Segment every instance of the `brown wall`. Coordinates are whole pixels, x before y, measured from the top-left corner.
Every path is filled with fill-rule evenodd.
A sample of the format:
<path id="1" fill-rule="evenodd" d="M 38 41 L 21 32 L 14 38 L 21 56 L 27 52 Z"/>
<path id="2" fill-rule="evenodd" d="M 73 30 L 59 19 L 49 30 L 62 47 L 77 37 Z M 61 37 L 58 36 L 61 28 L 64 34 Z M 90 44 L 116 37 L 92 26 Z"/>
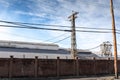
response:
<path id="1" fill-rule="evenodd" d="M 84 60 L 78 59 L 74 60 L 70 59 L 40 59 L 37 58 L 33 59 L 22 59 L 16 58 L 10 57 L 12 58 L 7 59 L 9 58 L 0 58 L 0 77 L 54 77 L 58 76 L 56 77 L 63 76 L 75 76 L 90 75 L 94 75 L 109 74 L 113 74 L 114 72 L 114 65 L 113 60 L 95 60 L 97 59 L 89 60 Z M 120 61 L 118 61 L 118 67 L 120 67 Z M 118 72 L 120 73 L 120 68 L 118 68 Z"/>

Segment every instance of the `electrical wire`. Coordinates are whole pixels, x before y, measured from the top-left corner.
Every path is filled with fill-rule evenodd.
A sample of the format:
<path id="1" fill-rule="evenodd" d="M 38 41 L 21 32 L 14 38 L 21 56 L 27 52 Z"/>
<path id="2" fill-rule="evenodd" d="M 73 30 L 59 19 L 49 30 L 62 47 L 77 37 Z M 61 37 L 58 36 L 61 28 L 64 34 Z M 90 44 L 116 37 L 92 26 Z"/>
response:
<path id="1" fill-rule="evenodd" d="M 2 21 L 0 20 L 0 22 L 5 22 L 5 23 L 12 23 L 16 25 L 16 24 L 21 26 L 11 26 L 11 25 L 0 25 L 0 26 L 4 26 L 4 27 L 14 27 L 14 28 L 27 28 L 28 29 L 56 30 L 56 31 L 67 31 L 67 32 L 71 32 L 71 30 L 63 30 L 64 29 L 40 28 L 40 27 L 35 27 L 35 26 L 27 26 L 27 25 L 23 25 L 23 24 L 32 24 L 35 25 L 35 24 L 32 23 L 10 22 L 9 21 Z M 75 30 L 79 32 L 92 32 L 92 33 L 112 33 L 107 31 L 94 31 L 92 30 L 92 31 L 89 30 Z M 88 28 L 88 27 L 84 27 L 85 29 L 101 29 L 101 30 L 106 30 L 106 29 L 103 28 Z M 46 25 L 46 26 L 58 26 L 58 25 Z M 117 34 L 120 34 L 119 32 L 116 32 Z M 107 29 L 107 30 L 111 30 L 111 29 Z M 40 24 L 37 24 L 37 25 L 40 25 Z M 44 24 L 41 24 L 41 25 L 44 25 Z M 60 25 L 59 25 L 60 26 Z M 64 27 L 65 27 L 65 26 Z M 67 27 L 67 26 L 66 26 Z M 82 28 L 83 28 L 83 27 Z"/>
<path id="2" fill-rule="evenodd" d="M 17 28 L 21 28 L 30 29 L 34 29 L 39 30 L 37 29 L 42 30 L 47 30 L 60 31 L 71 32 L 71 30 L 67 30 L 59 29 L 45 28 L 36 27 L 32 26 L 17 26 L 5 25 L 0 25 L 0 27 L 6 27 Z"/>
<path id="3" fill-rule="evenodd" d="M 58 43 L 66 39 L 70 38 L 70 36 L 69 36 L 67 37 L 66 37 L 60 40 L 53 42 L 54 43 Z"/>
<path id="4" fill-rule="evenodd" d="M 11 24 L 24 26 L 31 25 L 35 25 L 44 26 L 48 26 L 59 27 L 63 27 L 72 28 L 69 26 L 57 25 L 51 25 L 43 24 L 31 23 L 27 23 L 17 22 L 13 22 L 0 20 L 0 22 L 8 23 Z M 101 30 L 111 30 L 113 29 L 105 28 L 96 28 L 84 27 L 75 27 L 77 28 L 84 29 L 88 29 Z M 120 30 L 116 29 L 116 31 L 120 31 Z M 24 24 L 26 25 L 23 25 Z"/>
<path id="5" fill-rule="evenodd" d="M 0 26 L 15 27 L 15 28 L 18 27 L 18 28 L 30 28 L 30 29 L 33 28 L 34 29 L 35 28 L 35 29 L 42 29 L 42 28 L 38 28 L 38 27 L 32 27 L 30 26 L 30 27 L 21 27 L 21 26 L 9 26 L 9 25 L 0 25 Z M 76 31 L 80 31 L 80 32 L 95 32 L 96 33 L 97 32 L 97 33 L 110 33 L 110 32 L 103 32 L 103 31 L 101 32 L 101 31 L 84 31 L 84 30 L 76 30 Z M 62 41 L 70 37 L 70 36 L 67 37 L 61 40 L 52 43 L 57 43 Z M 95 49 L 98 48 L 99 46 L 93 47 L 94 48 L 86 49 L 86 50 L 92 50 L 92 49 Z M 17 34 L 12 34 L 17 36 L 20 36 L 26 38 L 26 36 L 22 36 Z M 58 37 L 64 35 L 64 34 L 57 36 Z M 117 45 L 120 45 L 120 44 L 117 44 Z M 47 29 L 45 28 L 45 29 Z M 27 37 L 29 37 L 27 36 Z M 43 28 L 44 29 L 44 28 Z M 53 29 L 54 30 L 54 29 Z M 34 40 L 35 40 L 35 39 Z"/>
<path id="6" fill-rule="evenodd" d="M 84 50 L 92 50 L 97 48 L 101 46 L 99 45 L 92 48 L 86 49 Z"/>
<path id="7" fill-rule="evenodd" d="M 41 39 L 37 39 L 29 36 L 25 36 L 17 34 L 7 32 L 3 31 L 0 31 L 5 34 L 8 33 L 6 34 L 11 34 L 11 35 L 23 38 L 28 39 L 29 38 L 31 40 L 39 40 Z M 56 37 L 56 39 L 62 37 L 60 36 L 66 35 L 64 34 L 66 33 L 62 34 L 58 36 L 52 38 L 44 41 L 44 42 L 54 40 Z"/>
<path id="8" fill-rule="evenodd" d="M 112 33 L 109 31 L 97 31 L 99 30 L 95 31 L 85 30 L 75 30 L 78 32 L 86 32 L 97 33 Z"/>
<path id="9" fill-rule="evenodd" d="M 48 28 L 43 28 L 31 26 L 17 26 L 5 25 L 0 25 L 0 27 L 6 27 L 17 28 L 21 28 L 30 29 L 34 29 L 39 30 L 37 29 L 42 30 L 47 30 L 58 31 L 71 32 L 71 30 L 64 29 L 60 29 Z M 75 30 L 78 32 L 85 32 L 98 33 L 110 33 L 112 32 L 104 31 L 92 31 L 88 30 L 90 31 L 86 30 Z"/>
<path id="10" fill-rule="evenodd" d="M 13 22 L 0 20 L 0 22 L 9 23 L 9 24 L 20 25 L 24 24 L 31 25 L 33 25 L 44 26 L 48 26 L 61 27 L 65 27 L 72 28 L 69 26 L 57 25 L 50 25 L 44 24 L 32 23 L 27 23 L 17 22 Z"/>
<path id="11" fill-rule="evenodd" d="M 45 40 L 46 41 L 51 41 L 51 40 L 59 38 L 67 34 L 65 33 L 60 35 L 59 35 L 49 39 Z"/>
<path id="12" fill-rule="evenodd" d="M 92 48 L 86 49 L 84 50 L 92 50 L 97 48 L 101 46 L 99 45 Z M 120 44 L 116 44 L 119 45 L 120 47 Z M 113 46 L 113 45 L 112 44 L 112 46 Z"/>

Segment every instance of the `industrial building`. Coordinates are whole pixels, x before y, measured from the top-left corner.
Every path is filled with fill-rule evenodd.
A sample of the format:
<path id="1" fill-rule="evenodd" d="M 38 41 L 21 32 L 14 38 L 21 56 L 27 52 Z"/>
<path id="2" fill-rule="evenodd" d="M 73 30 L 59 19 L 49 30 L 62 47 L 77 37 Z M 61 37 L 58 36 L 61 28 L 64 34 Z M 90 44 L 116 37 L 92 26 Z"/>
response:
<path id="1" fill-rule="evenodd" d="M 59 56 L 61 58 L 71 58 L 70 51 L 70 49 L 60 48 L 57 44 L 53 44 L 37 43 L 25 42 L 9 41 L 0 41 L 0 57 L 3 58 L 7 58 L 11 56 L 12 55 L 16 58 L 35 58 L 35 56 L 38 56 L 40 58 L 47 58 L 54 59 L 58 57 Z M 82 59 L 89 58 L 97 57 L 98 56 L 89 51 L 83 50 L 77 50 L 78 52 L 77 56 Z"/>

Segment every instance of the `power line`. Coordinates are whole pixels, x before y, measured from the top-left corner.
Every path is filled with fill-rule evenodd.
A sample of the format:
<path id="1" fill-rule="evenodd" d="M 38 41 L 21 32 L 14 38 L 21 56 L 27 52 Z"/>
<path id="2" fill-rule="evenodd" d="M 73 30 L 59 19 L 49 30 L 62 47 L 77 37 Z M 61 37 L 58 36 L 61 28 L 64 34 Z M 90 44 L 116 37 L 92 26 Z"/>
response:
<path id="1" fill-rule="evenodd" d="M 17 26 L 5 25 L 0 25 L 2 27 L 6 27 L 17 28 L 21 28 L 30 29 L 34 29 L 39 30 L 37 29 L 42 30 L 47 30 L 60 31 L 71 32 L 71 30 L 67 30 L 59 29 L 45 28 L 36 27 L 32 26 Z"/>
<path id="2" fill-rule="evenodd" d="M 58 43 L 66 39 L 70 38 L 70 36 L 69 36 L 67 37 L 66 37 L 60 40 L 53 42 L 54 43 Z"/>
<path id="3" fill-rule="evenodd" d="M 59 29 L 47 28 L 43 28 L 31 26 L 17 26 L 5 25 L 0 25 L 1 27 L 5 27 L 18 28 L 30 29 L 43 30 L 47 30 L 58 31 L 71 32 L 71 30 L 63 29 Z M 75 30 L 78 32 L 84 32 L 97 33 L 110 33 L 112 32 L 104 31 L 92 31 L 88 30 L 90 31 L 86 30 Z"/>
<path id="4" fill-rule="evenodd" d="M 3 31 L 0 32 L 5 33 L 6 33 L 10 34 L 14 36 L 20 37 L 28 39 L 29 38 L 32 40 L 39 40 L 41 39 L 37 39 L 29 36 L 25 36 L 17 34 L 7 32 Z M 44 41 L 45 42 L 46 41 L 50 41 L 54 39 L 54 38 L 58 38 L 65 35 L 67 33 L 63 33 L 65 34 L 62 34 L 58 36 L 52 38 Z M 89 49 L 85 49 L 85 50 L 89 50 L 93 49 L 98 48 L 97 46 Z M 119 45 L 120 45 L 120 44 L 116 44 Z M 70 37 L 70 36 L 69 35 L 69 37 Z M 67 38 L 67 37 L 66 36 L 66 38 Z M 57 44 L 57 41 L 56 42 Z M 113 46 L 113 45 L 112 44 L 112 46 Z"/>
<path id="5" fill-rule="evenodd" d="M 84 49 L 87 50 L 92 50 L 97 48 L 101 46 L 99 45 L 88 49 Z"/>
<path id="6" fill-rule="evenodd" d="M 8 23 L 11 24 L 24 26 L 31 25 L 44 26 L 50 26 L 59 27 L 63 27 L 72 28 L 69 26 L 57 25 L 51 25 L 43 24 L 31 23 L 27 23 L 17 22 L 13 22 L 0 20 L 0 22 Z M 75 28 L 85 29 L 89 29 L 102 30 L 111 30 L 113 29 L 105 28 L 96 28 L 84 27 L 77 27 Z M 120 30 L 116 29 L 118 31 L 120 31 Z M 23 25 L 24 24 L 26 25 Z"/>
<path id="7" fill-rule="evenodd" d="M 37 39 L 29 36 L 25 36 L 17 34 L 7 32 L 3 31 L 0 32 L 5 33 L 7 33 L 12 35 L 15 36 L 28 39 L 28 38 L 32 40 L 39 40 L 41 39 Z M 61 37 L 62 36 L 66 34 L 65 32 L 64 34 L 62 34 L 58 36 L 52 38 L 44 41 L 44 42 L 54 40 L 56 37 L 56 39 Z"/>
<path id="8" fill-rule="evenodd" d="M 92 48 L 86 49 L 84 50 L 92 50 L 97 48 L 101 46 L 99 45 Z M 120 47 L 120 44 L 116 44 L 119 45 Z M 111 46 L 113 46 L 112 44 Z"/>
<path id="9" fill-rule="evenodd" d="M 6 32 L 1 31 L 3 32 L 1 33 L 8 33 L 18 37 L 18 36 L 23 38 L 27 38 L 28 40 L 28 38 L 32 38 L 34 37 L 25 36 L 17 34 Z M 57 38 L 66 34 L 62 34 L 60 35 L 50 39 L 44 41 L 54 40 L 52 39 Z M 61 40 L 54 42 L 52 43 L 57 43 L 62 41 L 70 37 L 70 36 L 67 37 Z M 84 49 L 86 50 L 90 50 L 98 48 L 100 46 L 98 46 L 88 49 Z M 33 40 L 40 40 L 38 39 L 34 39 L 36 38 L 32 39 Z M 116 45 L 120 45 L 120 44 L 118 44 Z"/>
<path id="10" fill-rule="evenodd" d="M 6 33 L 19 37 L 26 38 L 26 39 L 30 38 L 32 40 L 39 40 L 41 39 L 37 39 L 29 36 L 25 36 L 17 34 L 7 32 L 3 31 L 0 32 L 5 33 Z M 67 33 L 63 33 L 65 34 L 62 34 L 58 36 L 52 38 L 44 41 L 45 42 L 46 41 L 50 41 L 54 39 L 54 38 L 58 38 L 65 35 Z M 100 45 L 98 46 L 96 46 L 92 48 L 86 49 L 84 50 L 90 50 L 98 48 Z M 120 47 L 120 44 L 116 44 L 119 45 Z M 57 41 L 56 42 L 57 44 Z M 113 46 L 113 45 L 112 44 L 112 46 Z"/>
<path id="11" fill-rule="evenodd" d="M 97 33 L 111 33 L 113 32 L 103 31 L 98 31 L 97 29 L 97 31 L 85 30 L 77 30 L 75 31 L 82 32 L 86 32 Z"/>
<path id="12" fill-rule="evenodd" d="M 75 28 L 86 29 L 99 30 L 105 30 L 112 31 L 112 29 L 108 28 L 96 28 L 84 27 L 77 27 Z M 120 31 L 120 30 L 116 29 L 116 31 Z"/>
<path id="13" fill-rule="evenodd" d="M 49 39 L 45 40 L 46 41 L 50 41 L 56 38 L 59 38 L 67 34 L 65 33 L 60 35 L 59 35 Z"/>
<path id="14" fill-rule="evenodd" d="M 72 28 L 69 26 L 57 25 L 50 25 L 44 24 L 32 23 L 27 23 L 17 22 L 13 22 L 0 20 L 0 22 L 9 23 L 9 24 L 20 25 L 24 24 L 31 25 L 33 25 L 44 26 L 48 26 L 61 27 L 65 27 Z"/>

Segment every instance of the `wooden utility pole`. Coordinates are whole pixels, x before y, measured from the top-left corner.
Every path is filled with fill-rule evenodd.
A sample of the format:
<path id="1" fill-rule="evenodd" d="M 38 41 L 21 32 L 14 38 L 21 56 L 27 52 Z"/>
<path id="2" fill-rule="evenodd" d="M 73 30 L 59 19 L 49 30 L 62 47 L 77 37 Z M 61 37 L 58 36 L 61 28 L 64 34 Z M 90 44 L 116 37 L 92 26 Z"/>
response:
<path id="1" fill-rule="evenodd" d="M 112 27 L 113 39 L 114 53 L 114 66 L 115 74 L 115 78 L 118 79 L 118 70 L 117 57 L 117 47 L 116 34 L 115 22 L 114 15 L 113 4 L 113 0 L 110 0 L 110 7 L 112 19 Z"/>
<path id="2" fill-rule="evenodd" d="M 73 59 L 76 59 L 77 50 L 76 41 L 76 36 L 75 23 L 75 19 L 77 18 L 76 14 L 77 16 L 78 12 L 73 12 L 72 15 L 71 14 L 68 18 L 70 19 L 72 27 L 72 28 L 71 32 L 72 30 L 71 35 L 71 54 Z"/>

